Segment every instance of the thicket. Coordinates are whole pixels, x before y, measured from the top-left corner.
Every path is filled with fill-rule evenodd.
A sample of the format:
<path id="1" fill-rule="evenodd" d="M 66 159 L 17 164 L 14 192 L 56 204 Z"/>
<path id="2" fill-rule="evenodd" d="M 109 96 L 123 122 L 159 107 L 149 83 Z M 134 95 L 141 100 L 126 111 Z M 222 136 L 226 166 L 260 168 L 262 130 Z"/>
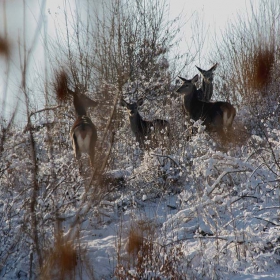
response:
<path id="1" fill-rule="evenodd" d="M 126 1 L 103 2 L 96 7 L 89 0 L 86 12 L 77 10 L 72 19 L 65 6 L 65 32 L 59 32 L 55 42 L 49 42 L 47 54 L 49 63 L 41 87 L 45 96 L 44 107 L 36 110 L 31 98 L 33 90 L 28 83 L 29 67 L 28 51 L 23 47 L 21 83 L 19 87 L 26 105 L 27 121 L 23 129 L 17 126 L 14 115 L 7 119 L 1 118 L 0 158 L 0 228 L 0 276 L 15 279 L 91 279 L 100 277 L 84 240 L 88 229 L 102 227 L 119 220 L 114 257 L 115 262 L 110 277 L 144 279 L 225 279 L 236 273 L 258 273 L 273 270 L 279 263 L 279 178 L 280 174 L 279 79 L 279 21 L 280 7 L 277 1 L 261 3 L 256 11 L 252 4 L 250 13 L 231 24 L 207 63 L 218 62 L 217 74 L 214 79 L 216 98 L 231 101 L 238 110 L 232 138 L 225 145 L 217 135 L 206 132 L 200 122 L 193 123 L 183 114 L 181 98 L 174 93 L 177 73 L 191 71 L 198 51 L 182 55 L 173 53 L 180 37 L 179 19 L 166 21 L 168 10 L 164 1 Z M 68 133 L 75 118 L 71 98 L 64 104 L 58 103 L 54 95 L 62 73 L 66 73 L 70 88 L 79 88 L 100 104 L 90 115 L 98 130 L 98 142 L 95 171 L 90 169 L 86 154 L 81 161 L 81 170 L 74 156 Z M 118 104 L 121 97 L 131 101 L 143 97 L 145 101 L 140 113 L 146 119 L 160 118 L 168 120 L 173 128 L 166 149 L 159 148 L 142 151 L 131 133 L 127 112 Z M 9 36 L 4 34 L 0 40 L 0 54 L 10 64 Z M 150 204 L 165 205 L 165 217 L 147 214 L 144 208 Z M 193 126 L 198 128 L 195 134 L 190 134 Z M 190 50 L 196 42 L 190 42 Z"/>

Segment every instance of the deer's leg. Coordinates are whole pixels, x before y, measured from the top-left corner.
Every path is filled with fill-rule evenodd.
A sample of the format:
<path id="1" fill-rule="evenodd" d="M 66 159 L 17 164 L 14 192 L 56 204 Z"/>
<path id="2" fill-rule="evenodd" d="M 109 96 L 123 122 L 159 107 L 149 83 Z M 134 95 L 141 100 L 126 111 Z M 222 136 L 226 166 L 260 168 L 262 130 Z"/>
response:
<path id="1" fill-rule="evenodd" d="M 79 160 L 81 156 L 81 151 L 80 153 L 79 147 L 77 141 L 77 139 L 74 133 L 73 135 L 73 139 L 72 143 L 74 151 L 75 157 L 78 161 Z"/>
<path id="2" fill-rule="evenodd" d="M 89 155 L 90 159 L 90 163 L 92 170 L 94 166 L 95 155 L 95 152 L 96 140 L 92 137 L 90 144 Z"/>
<path id="3" fill-rule="evenodd" d="M 136 139 L 136 143 L 137 142 L 139 143 L 139 147 L 142 149 L 146 148 L 145 147 L 145 137 L 140 134 L 141 133 L 136 133 L 135 135 Z"/>
<path id="4" fill-rule="evenodd" d="M 94 164 L 95 152 L 93 147 L 90 151 L 89 155 L 90 159 L 90 164 L 92 169 L 94 166 Z"/>
<path id="5" fill-rule="evenodd" d="M 235 116 L 236 113 L 234 108 L 232 106 L 232 108 L 228 106 L 229 107 L 224 108 L 223 111 L 223 124 L 222 124 L 225 136 L 225 138 L 227 141 L 231 141 L 232 136 L 235 136 L 232 133 L 232 126 L 233 120 Z"/>
<path id="6" fill-rule="evenodd" d="M 227 141 L 227 135 L 225 130 L 222 126 L 218 131 L 218 133 L 223 144 L 224 143 Z"/>
<path id="7" fill-rule="evenodd" d="M 81 152 L 80 152 L 79 148 L 75 134 L 71 135 L 72 137 L 72 144 L 75 156 L 75 157 L 78 161 L 78 166 L 80 175 L 82 172 L 82 168 L 80 160 L 79 160 L 81 156 Z"/>

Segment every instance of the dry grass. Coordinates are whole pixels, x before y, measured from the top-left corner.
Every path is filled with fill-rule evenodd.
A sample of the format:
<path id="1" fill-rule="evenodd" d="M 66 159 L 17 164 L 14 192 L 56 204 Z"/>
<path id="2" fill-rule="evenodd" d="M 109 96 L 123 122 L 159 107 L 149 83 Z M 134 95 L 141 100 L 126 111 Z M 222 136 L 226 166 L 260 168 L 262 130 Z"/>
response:
<path id="1" fill-rule="evenodd" d="M 139 220 L 132 224 L 130 229 L 129 232 L 126 246 L 126 250 L 129 255 L 133 258 L 137 258 L 138 253 L 143 249 L 147 250 L 150 249 L 144 246 L 146 242 L 144 241 L 148 238 L 154 237 L 155 231 L 155 226 L 153 222 L 151 221 L 141 220 Z M 145 256 L 147 252 L 143 252 Z"/>
<path id="2" fill-rule="evenodd" d="M 271 73 L 273 66 L 275 58 L 275 53 L 273 49 L 274 48 L 269 48 L 268 46 L 264 47 L 259 46 L 252 57 L 252 59 L 251 63 L 245 65 L 247 66 L 244 66 L 249 68 L 248 71 L 250 73 L 249 78 L 249 83 L 248 83 L 251 89 L 256 90 L 261 90 L 266 86 L 268 85 L 271 79 Z"/>
<path id="3" fill-rule="evenodd" d="M 126 248 L 128 254 L 134 258 L 137 256 L 138 252 L 142 249 L 144 240 L 143 232 L 142 229 L 138 230 L 140 229 L 131 228 L 129 234 L 127 243 Z"/>
<path id="4" fill-rule="evenodd" d="M 74 241 L 72 240 L 65 240 L 61 235 L 57 235 L 53 248 L 50 248 L 47 252 L 44 259 L 44 264 L 42 270 L 40 274 L 40 279 L 48 280 L 55 279 L 63 280 L 64 279 L 75 279 L 78 256 L 80 254 Z"/>
<path id="5" fill-rule="evenodd" d="M 2 55 L 8 57 L 9 57 L 10 51 L 10 45 L 7 39 L 1 36 L 0 37 L 0 55 Z"/>
<path id="6" fill-rule="evenodd" d="M 153 251 L 153 243 L 155 239 L 155 224 L 150 220 L 139 220 L 133 222 L 130 227 L 128 231 L 126 244 L 124 246 L 120 240 L 118 251 L 118 263 L 115 272 L 115 276 L 119 279 L 127 279 L 127 277 L 131 277 L 130 272 L 129 272 L 131 268 L 136 268 L 138 275 L 143 274 L 143 270 L 148 256 L 151 256 Z M 122 253 L 122 249 L 125 251 Z"/>
<path id="7" fill-rule="evenodd" d="M 156 235 L 156 226 L 154 221 L 150 220 L 139 220 L 135 222 L 134 221 L 129 230 L 124 254 L 120 254 L 120 250 L 118 253 L 120 257 L 115 271 L 115 276 L 119 279 L 186 279 L 185 273 L 181 270 L 184 257 L 181 243 L 175 243 L 168 246 L 158 243 Z M 158 274 L 157 278 L 149 278 L 149 273 L 152 272 Z"/>
<path id="8" fill-rule="evenodd" d="M 68 95 L 67 96 L 68 90 L 68 77 L 65 71 L 63 70 L 62 70 L 55 73 L 55 79 L 53 85 L 58 101 L 64 101 L 67 99 Z"/>

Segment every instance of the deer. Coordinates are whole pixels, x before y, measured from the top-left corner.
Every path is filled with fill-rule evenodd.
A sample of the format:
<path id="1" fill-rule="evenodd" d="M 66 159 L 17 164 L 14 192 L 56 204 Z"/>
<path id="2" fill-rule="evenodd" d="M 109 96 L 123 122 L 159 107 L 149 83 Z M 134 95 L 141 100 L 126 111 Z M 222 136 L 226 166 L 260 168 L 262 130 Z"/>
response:
<path id="1" fill-rule="evenodd" d="M 212 66 L 209 70 L 204 70 L 200 68 L 197 66 L 195 66 L 199 71 L 201 74 L 203 78 L 201 90 L 201 96 L 199 96 L 202 101 L 206 101 L 208 102 L 210 101 L 213 94 L 213 82 L 214 72 L 216 69 L 218 64 L 216 62 L 216 64 Z"/>
<path id="2" fill-rule="evenodd" d="M 166 135 L 169 136 L 170 126 L 169 122 L 165 120 L 159 119 L 155 119 L 151 121 L 144 120 L 139 113 L 138 108 L 144 103 L 144 99 L 142 98 L 141 98 L 136 101 L 137 102 L 129 103 L 124 100 L 125 99 L 121 99 L 121 103 L 120 104 L 128 109 L 130 113 L 130 117 L 129 115 L 131 129 L 136 138 L 136 141 L 141 145 L 139 146 L 143 148 L 145 139 L 147 139 L 152 140 L 154 135 L 152 134 L 157 134 L 157 135 L 162 132 L 166 132 Z"/>
<path id="3" fill-rule="evenodd" d="M 207 131 L 212 131 L 216 130 L 220 136 L 224 137 L 226 135 L 224 133 L 228 131 L 231 127 L 236 114 L 236 110 L 230 103 L 226 102 L 206 102 L 199 99 L 200 91 L 196 88 L 195 84 L 198 80 L 198 75 L 196 75 L 190 80 L 180 77 L 178 78 L 183 81 L 182 85 L 175 91 L 178 93 L 184 94 L 183 106 L 186 113 L 195 121 L 201 119 L 206 127 Z"/>
<path id="4" fill-rule="evenodd" d="M 75 89 L 75 93 L 69 89 L 67 89 L 70 94 L 73 95 L 73 102 L 76 114 L 76 118 L 74 123 L 71 129 L 70 135 L 75 156 L 76 159 L 79 160 L 83 152 L 89 155 L 91 168 L 93 168 L 94 162 L 95 152 L 95 148 L 97 140 L 97 131 L 95 126 L 91 120 L 87 115 L 87 111 L 86 110 L 90 107 L 96 107 L 99 103 L 91 99 L 82 93 L 79 94 Z"/>

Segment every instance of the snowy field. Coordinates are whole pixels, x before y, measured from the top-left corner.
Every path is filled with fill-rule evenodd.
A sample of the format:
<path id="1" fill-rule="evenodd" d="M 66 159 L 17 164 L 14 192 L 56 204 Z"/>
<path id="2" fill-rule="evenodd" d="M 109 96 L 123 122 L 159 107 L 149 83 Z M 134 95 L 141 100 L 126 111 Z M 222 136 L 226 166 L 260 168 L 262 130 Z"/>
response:
<path id="1" fill-rule="evenodd" d="M 232 21 L 223 34 L 217 35 L 209 48 L 204 43 L 209 40 L 211 26 L 207 27 L 196 11 L 183 18 L 178 15 L 170 20 L 167 2 L 154 0 L 136 1 L 96 1 L 96 5 L 90 1 L 75 1 L 76 7 L 65 0 L 61 6 L 47 6 L 45 1 L 39 1 L 33 11 L 26 0 L 18 8 L 23 10 L 11 28 L 9 24 L 15 8 L 3 2 L 0 9 L 4 24 L 0 29 L 0 65 L 3 69 L 0 82 L 0 278 L 13 280 L 140 279 L 155 280 L 164 279 L 211 280 L 280 279 L 280 102 L 279 1 L 255 1 L 236 22 Z M 212 76 L 205 78 L 197 66 L 214 71 Z M 176 90 L 184 84 L 186 90 L 180 95 Z M 79 155 L 77 147 L 85 152 L 79 160 L 74 155 Z M 83 94 L 98 106 L 89 106 Z M 96 131 L 98 141 L 89 141 Z M 91 155 L 91 166 L 87 153 Z"/>

